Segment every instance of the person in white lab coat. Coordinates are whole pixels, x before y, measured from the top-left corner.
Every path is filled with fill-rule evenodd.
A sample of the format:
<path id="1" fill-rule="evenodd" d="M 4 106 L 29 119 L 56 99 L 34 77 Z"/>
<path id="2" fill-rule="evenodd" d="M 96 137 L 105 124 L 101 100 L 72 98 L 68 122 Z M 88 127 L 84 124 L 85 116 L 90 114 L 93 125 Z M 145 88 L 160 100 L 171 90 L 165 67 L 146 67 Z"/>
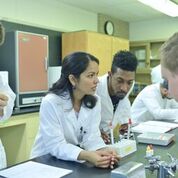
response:
<path id="1" fill-rule="evenodd" d="M 177 119 L 178 115 L 178 104 L 175 100 L 170 98 L 168 91 L 168 84 L 165 80 L 161 83 L 152 84 L 146 87 L 138 94 L 133 103 L 131 108 L 131 112 L 132 118 L 134 123 L 138 123 L 150 120 L 173 120 Z"/>
<path id="2" fill-rule="evenodd" d="M 154 83 L 158 83 L 163 82 L 163 80 L 161 74 L 161 65 L 160 64 L 156 66 L 151 69 L 151 82 Z"/>
<path id="3" fill-rule="evenodd" d="M 162 45 L 160 51 L 161 67 L 162 77 L 166 80 L 168 81 L 169 91 L 170 94 L 172 98 L 174 98 L 178 103 L 178 86 L 177 88 L 178 82 L 178 32 L 176 32 Z"/>
<path id="4" fill-rule="evenodd" d="M 100 129 L 105 143 L 110 143 L 111 140 L 110 135 L 111 127 L 115 129 L 117 134 L 119 128 L 120 126 L 120 131 L 122 130 L 126 130 L 127 128 L 127 124 L 130 117 L 130 113 L 131 105 L 128 97 L 132 88 L 134 84 L 136 68 L 137 68 L 137 59 L 134 54 L 130 52 L 125 50 L 126 51 L 120 51 L 115 54 L 113 60 L 111 68 L 111 71 L 104 75 L 99 78 L 99 83 L 97 87 L 97 94 L 100 96 L 101 100 L 101 118 Z"/>
<path id="5" fill-rule="evenodd" d="M 11 89 L 8 84 L 4 81 L 3 80 L 1 74 L 0 76 L 0 122 L 9 119 L 12 113 L 14 104 L 15 96 L 14 92 Z"/>
<path id="6" fill-rule="evenodd" d="M 4 122 L 2 121 L 9 119 L 12 113 L 14 104 L 15 96 L 15 95 L 9 86 L 7 82 L 3 80 L 2 76 L 0 74 L 0 122 Z M 6 166 L 6 158 L 4 148 L 0 139 L 0 169 L 5 168 Z M 0 45 L 2 45 L 4 41 L 5 33 L 4 28 L 0 22 Z"/>
<path id="7" fill-rule="evenodd" d="M 98 167 L 105 168 L 110 167 L 112 168 L 114 164 L 118 162 L 118 155 L 111 149 L 107 148 L 101 136 L 99 125 L 101 118 L 101 108 L 99 98 L 95 95 L 94 95 L 98 81 L 97 74 L 98 76 L 98 66 L 99 62 L 97 58 L 85 52 L 75 52 L 65 57 L 63 61 L 60 79 L 55 83 L 53 85 L 49 92 L 42 101 L 40 109 L 40 125 L 36 140 L 32 150 L 31 156 L 32 158 L 46 154 L 50 154 L 60 159 L 74 161 L 86 160 Z"/>

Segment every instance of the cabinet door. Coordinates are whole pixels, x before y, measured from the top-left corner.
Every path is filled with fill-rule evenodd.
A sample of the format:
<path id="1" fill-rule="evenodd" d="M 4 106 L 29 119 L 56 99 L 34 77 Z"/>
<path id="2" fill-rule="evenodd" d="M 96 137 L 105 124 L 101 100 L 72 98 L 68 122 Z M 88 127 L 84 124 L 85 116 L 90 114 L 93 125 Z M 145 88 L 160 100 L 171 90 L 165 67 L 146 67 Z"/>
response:
<path id="1" fill-rule="evenodd" d="M 88 43 L 87 38 L 88 40 L 88 35 L 87 31 L 83 31 L 79 32 L 75 32 L 63 33 L 62 36 L 62 58 L 63 58 L 67 55 L 73 52 L 77 51 L 81 51 L 88 52 Z"/>
<path id="2" fill-rule="evenodd" d="M 44 35 L 40 35 L 36 34 L 21 32 L 17 32 L 17 37 L 18 45 L 17 43 L 18 49 L 17 48 L 18 59 L 18 67 L 19 71 L 18 75 L 19 83 L 19 92 L 29 92 L 40 91 L 44 91 L 48 90 L 47 73 L 47 69 L 48 49 L 48 37 Z"/>
<path id="3" fill-rule="evenodd" d="M 121 50 L 129 50 L 129 41 L 125 39 L 122 39 L 113 37 L 112 40 L 112 55 L 113 55 L 117 52 Z"/>
<path id="4" fill-rule="evenodd" d="M 161 41 L 156 41 L 150 42 L 150 67 L 152 68 L 160 64 L 160 60 L 159 51 L 162 45 L 165 41 L 163 40 Z"/>
<path id="5" fill-rule="evenodd" d="M 97 33 L 95 32 L 81 31 L 79 32 L 74 32 L 66 33 L 62 34 L 62 54 L 63 58 L 70 53 L 76 51 L 84 51 L 89 53 L 95 56 L 99 59 L 100 63 L 99 68 L 99 75 L 102 75 L 106 73 L 111 70 L 111 67 L 113 56 L 116 52 L 122 49 L 129 49 L 129 41 L 127 40 L 109 36 L 107 35 Z"/>
<path id="6" fill-rule="evenodd" d="M 138 60 L 138 67 L 141 68 L 150 68 L 150 43 L 146 42 L 136 43 L 132 42 L 130 48 L 131 52 L 133 52 L 136 56 Z"/>
<path id="7" fill-rule="evenodd" d="M 81 31 L 79 32 L 64 33 L 62 36 L 62 54 L 63 58 L 72 52 L 77 51 L 82 51 L 87 52 L 95 56 L 99 59 L 100 62 L 99 67 L 99 75 L 102 75 L 106 73 L 110 70 L 112 58 L 111 60 L 111 53 L 112 49 L 111 48 L 112 38 L 109 36 L 101 34 L 96 33 L 96 32 Z"/>
<path id="8" fill-rule="evenodd" d="M 99 75 L 102 75 L 106 73 L 111 70 L 112 56 L 111 57 L 112 50 L 111 46 L 112 42 L 112 38 L 106 35 L 99 34 L 95 33 L 88 33 L 88 52 L 95 56 L 99 59 L 100 62 L 99 67 Z"/>

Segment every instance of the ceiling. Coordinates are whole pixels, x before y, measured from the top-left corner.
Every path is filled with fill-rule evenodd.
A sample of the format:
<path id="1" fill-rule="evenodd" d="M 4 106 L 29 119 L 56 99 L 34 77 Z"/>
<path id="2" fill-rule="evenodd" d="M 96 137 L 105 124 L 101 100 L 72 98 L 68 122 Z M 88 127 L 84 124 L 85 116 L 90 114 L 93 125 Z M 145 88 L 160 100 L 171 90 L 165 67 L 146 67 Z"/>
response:
<path id="1" fill-rule="evenodd" d="M 169 16 L 162 14 L 162 13 L 155 10 L 150 7 L 144 5 L 140 2 L 136 0 L 55 0 L 78 8 L 80 8 L 91 12 L 104 14 L 110 16 L 114 18 L 120 19 L 124 21 L 130 22 L 146 20 L 158 18 L 167 17 Z"/>

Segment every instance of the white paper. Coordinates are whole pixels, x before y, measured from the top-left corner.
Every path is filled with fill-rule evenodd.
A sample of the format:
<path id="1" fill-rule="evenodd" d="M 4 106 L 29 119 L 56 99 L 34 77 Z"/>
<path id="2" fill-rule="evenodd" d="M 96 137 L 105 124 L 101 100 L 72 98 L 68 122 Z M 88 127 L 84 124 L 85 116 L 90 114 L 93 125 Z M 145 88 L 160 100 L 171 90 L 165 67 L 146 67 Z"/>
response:
<path id="1" fill-rule="evenodd" d="M 178 124 L 174 123 L 159 121 L 149 121 L 145 122 L 147 125 L 150 125 L 164 127 L 169 127 L 171 129 L 177 128 L 178 126 Z"/>
<path id="2" fill-rule="evenodd" d="M 0 71 L 0 77 L 2 81 L 2 83 L 5 84 L 3 85 L 8 84 L 8 72 L 6 71 Z"/>
<path id="3" fill-rule="evenodd" d="M 135 132 L 141 133 L 150 132 L 161 133 L 165 133 L 173 129 L 178 127 L 178 124 L 174 123 L 165 122 L 159 121 L 148 121 L 146 122 L 140 123 L 140 124 L 134 127 L 132 127 L 132 131 Z"/>
<path id="4" fill-rule="evenodd" d="M 65 169 L 51 166 L 40 163 L 35 162 L 31 161 L 29 161 L 24 163 L 12 167 L 4 170 L 0 171 L 0 175 L 9 178 L 60 178 L 63 176 L 68 174 L 72 172 L 72 170 Z"/>

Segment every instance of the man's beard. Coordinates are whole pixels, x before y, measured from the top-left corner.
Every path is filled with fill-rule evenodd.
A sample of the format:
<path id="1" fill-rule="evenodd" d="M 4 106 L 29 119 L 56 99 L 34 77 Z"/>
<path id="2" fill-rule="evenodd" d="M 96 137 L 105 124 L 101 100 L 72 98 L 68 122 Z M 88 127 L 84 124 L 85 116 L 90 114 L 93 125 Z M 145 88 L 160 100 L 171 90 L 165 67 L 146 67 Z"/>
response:
<path id="1" fill-rule="evenodd" d="M 117 97 L 120 101 L 121 100 L 126 96 L 126 93 L 124 92 L 121 92 L 117 93 Z"/>

